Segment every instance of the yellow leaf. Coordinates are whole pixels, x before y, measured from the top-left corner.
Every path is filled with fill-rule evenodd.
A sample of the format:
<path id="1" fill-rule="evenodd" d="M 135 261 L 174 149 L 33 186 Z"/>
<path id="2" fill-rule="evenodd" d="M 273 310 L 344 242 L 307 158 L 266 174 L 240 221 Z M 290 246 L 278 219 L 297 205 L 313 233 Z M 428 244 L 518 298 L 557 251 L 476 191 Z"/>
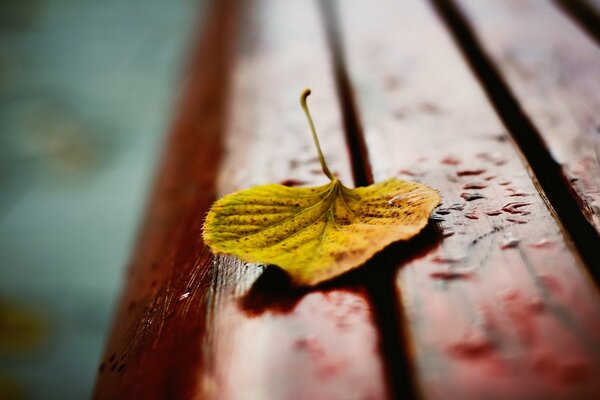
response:
<path id="1" fill-rule="evenodd" d="M 392 242 L 409 239 L 421 231 L 426 224 L 432 211 L 440 202 L 440 196 L 436 191 L 423 184 L 393 178 L 369 186 L 352 189 L 345 186 L 331 174 L 324 160 L 306 103 L 310 91 L 306 90 L 301 97 L 301 103 L 307 115 L 323 171 L 332 180 L 327 185 L 311 188 L 297 188 L 276 184 L 260 186 L 226 195 L 213 204 L 206 218 L 203 230 L 204 241 L 214 252 L 228 253 L 238 256 L 244 261 L 277 265 L 289 273 L 293 282 L 299 285 L 313 285 L 332 278 L 359 266 Z"/>

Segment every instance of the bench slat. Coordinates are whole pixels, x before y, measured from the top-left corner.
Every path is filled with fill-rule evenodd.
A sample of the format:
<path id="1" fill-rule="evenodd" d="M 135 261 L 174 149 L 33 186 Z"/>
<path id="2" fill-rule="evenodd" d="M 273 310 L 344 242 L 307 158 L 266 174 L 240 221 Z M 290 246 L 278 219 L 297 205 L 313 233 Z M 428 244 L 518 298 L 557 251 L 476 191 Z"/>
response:
<path id="1" fill-rule="evenodd" d="M 599 327 L 600 307 L 598 294 L 581 261 L 529 176 L 525 162 L 453 44 L 448 33 L 427 2 L 379 0 L 366 3 L 358 0 L 338 0 L 348 70 L 359 108 L 372 169 L 377 181 L 395 175 L 428 183 L 440 190 L 444 198 L 442 236 L 433 248 L 416 253 L 406 246 L 400 248 L 406 253 L 398 274 L 398 293 L 408 318 L 408 330 L 416 373 L 417 390 L 426 398 L 532 398 L 585 397 L 600 393 L 600 385 L 594 377 L 600 372 Z M 486 197 L 477 200 L 476 192 Z"/>
<path id="2" fill-rule="evenodd" d="M 246 265 L 230 256 L 213 257 L 200 241 L 202 219 L 215 197 L 242 188 L 294 178 L 308 186 L 325 182 L 298 99 L 305 85 L 314 88 L 310 103 L 331 170 L 352 185 L 351 170 L 322 26 L 316 2 L 267 0 L 240 2 L 219 0 L 193 63 L 182 102 L 141 237 L 96 388 L 96 398 L 210 398 L 227 399 L 250 398 L 387 398 L 377 330 L 363 286 L 332 288 L 301 294 L 290 293 L 279 275 L 255 265 Z"/>
<path id="3" fill-rule="evenodd" d="M 484 3 L 476 1 L 460 0 L 459 4 L 473 26 L 485 49 L 492 58 L 529 117 L 538 129 L 556 161 L 561 164 L 563 172 L 577 197 L 586 217 L 600 233 L 600 141 L 600 120 L 597 115 L 600 108 L 600 47 L 552 2 L 533 0 L 516 2 L 494 1 Z"/>
<path id="4" fill-rule="evenodd" d="M 378 344 L 378 335 L 364 289 L 360 287 L 310 291 L 307 295 L 295 295 L 281 290 L 278 278 L 269 283 L 263 275 L 255 282 L 262 269 L 255 266 L 245 267 L 230 257 L 218 256 L 215 271 L 214 294 L 212 298 L 211 354 L 215 399 L 235 399 L 385 398 L 386 389 Z M 304 87 L 311 87 L 314 92 L 309 101 L 325 154 L 332 171 L 351 184 L 352 178 L 329 57 L 317 3 L 312 1 L 253 0 L 246 3 L 232 91 L 229 118 L 227 156 L 221 164 L 220 195 L 254 185 L 296 179 L 308 186 L 325 184 L 327 180 L 321 171 L 305 118 L 299 106 L 299 95 Z"/>

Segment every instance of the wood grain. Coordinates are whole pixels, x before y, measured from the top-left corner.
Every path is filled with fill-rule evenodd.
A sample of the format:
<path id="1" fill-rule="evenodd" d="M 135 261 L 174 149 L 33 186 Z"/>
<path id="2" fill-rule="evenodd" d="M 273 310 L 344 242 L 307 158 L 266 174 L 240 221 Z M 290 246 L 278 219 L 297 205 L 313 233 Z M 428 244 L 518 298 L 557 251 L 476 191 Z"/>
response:
<path id="1" fill-rule="evenodd" d="M 281 181 L 288 184 L 311 185 L 325 182 L 299 102 L 300 90 L 311 85 L 315 92 L 309 100 L 330 168 L 349 184 L 353 182 L 323 33 L 315 1 L 243 1 L 218 1 L 194 61 L 160 173 L 121 304 L 96 387 L 96 398 L 183 398 L 224 399 L 383 398 L 388 396 L 372 309 L 362 286 L 330 286 L 320 290 L 300 291 L 290 288 L 284 274 L 258 265 L 245 264 L 230 256 L 213 257 L 201 242 L 200 233 L 204 216 L 214 198 L 240 188 Z"/>
<path id="2" fill-rule="evenodd" d="M 600 107 L 600 47 L 564 13 L 553 3 L 539 0 L 513 1 L 494 1 L 483 4 L 477 1 L 461 0 L 457 2 L 471 23 L 485 50 L 493 60 L 530 119 L 538 129 L 557 163 L 561 165 L 566 179 L 570 184 L 587 218 L 600 233 L 600 119 L 597 111 Z"/>
<path id="3" fill-rule="evenodd" d="M 417 389 L 424 398 L 583 398 L 600 395 L 600 385 L 594 377 L 600 372 L 600 305 L 597 289 L 590 280 L 582 263 L 529 174 L 527 165 L 459 54 L 439 19 L 426 2 L 383 0 L 366 3 L 356 0 L 338 1 L 347 66 L 361 116 L 371 166 L 376 181 L 392 176 L 423 181 L 440 190 L 445 201 L 438 212 L 443 239 L 432 249 L 415 254 L 408 245 L 399 248 L 398 294 L 408 317 L 407 331 L 411 344 Z"/>

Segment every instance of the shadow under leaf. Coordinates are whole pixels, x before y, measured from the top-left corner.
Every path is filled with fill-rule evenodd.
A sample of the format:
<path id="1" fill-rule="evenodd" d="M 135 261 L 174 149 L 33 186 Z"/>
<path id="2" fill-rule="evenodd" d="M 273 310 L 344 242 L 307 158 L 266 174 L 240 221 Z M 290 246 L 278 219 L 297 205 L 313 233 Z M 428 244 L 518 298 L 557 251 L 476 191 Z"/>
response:
<path id="1" fill-rule="evenodd" d="M 359 291 L 366 286 L 372 292 L 381 286 L 393 285 L 399 268 L 414 260 L 426 255 L 440 244 L 443 238 L 442 231 L 438 224 L 431 223 L 426 226 L 421 233 L 410 240 L 395 243 L 387 247 L 361 266 L 314 287 L 302 287 L 294 286 L 286 272 L 275 266 L 268 266 L 255 282 L 247 293 L 241 297 L 238 304 L 241 310 L 249 317 L 255 317 L 267 312 L 282 314 L 290 313 L 305 294 L 317 291 L 346 290 L 354 292 Z"/>

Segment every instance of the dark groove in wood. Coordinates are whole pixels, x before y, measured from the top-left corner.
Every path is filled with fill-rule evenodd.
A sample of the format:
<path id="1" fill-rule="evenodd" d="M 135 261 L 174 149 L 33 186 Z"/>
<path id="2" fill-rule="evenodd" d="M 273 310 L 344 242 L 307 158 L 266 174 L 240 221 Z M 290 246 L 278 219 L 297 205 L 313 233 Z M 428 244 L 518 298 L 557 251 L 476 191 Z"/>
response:
<path id="1" fill-rule="evenodd" d="M 396 257 L 383 259 L 379 256 L 379 262 L 369 262 L 371 271 L 364 278 L 368 294 L 380 332 L 380 349 L 385 363 L 390 395 L 394 398 L 401 399 L 416 398 L 408 351 L 407 338 L 403 328 L 406 324 L 404 313 L 396 296 L 396 280 L 398 263 Z M 338 13 L 331 1 L 321 0 L 320 2 L 327 40 L 331 52 L 337 91 L 341 107 L 346 138 L 348 144 L 353 172 L 355 186 L 366 186 L 374 183 L 361 121 L 352 87 L 344 61 L 345 55 L 338 18 Z"/>
<path id="2" fill-rule="evenodd" d="M 321 7 L 328 45 L 331 52 L 331 60 L 333 64 L 337 92 L 342 110 L 343 121 L 346 138 L 350 151 L 354 180 L 356 186 L 366 186 L 373 183 L 373 176 L 368 158 L 368 152 L 362 130 L 362 125 L 349 79 L 347 71 L 344 64 L 345 56 L 344 49 L 341 41 L 339 24 L 337 14 L 332 3 L 326 0 L 320 0 Z"/>
<path id="3" fill-rule="evenodd" d="M 600 45 L 600 13 L 595 8 L 591 6 L 584 0 L 554 0 L 555 3 L 561 8 L 586 32 Z"/>
<path id="4" fill-rule="evenodd" d="M 566 181 L 559 164 L 552 157 L 548 151 L 540 134 L 523 111 L 515 97 L 487 54 L 465 16 L 451 0 L 430 0 L 436 10 L 446 25 L 453 38 L 475 75 L 482 85 L 491 103 L 526 158 L 531 169 L 549 202 L 588 268 L 596 283 L 600 282 L 600 237 L 594 228 L 585 217 L 570 186 Z"/>

